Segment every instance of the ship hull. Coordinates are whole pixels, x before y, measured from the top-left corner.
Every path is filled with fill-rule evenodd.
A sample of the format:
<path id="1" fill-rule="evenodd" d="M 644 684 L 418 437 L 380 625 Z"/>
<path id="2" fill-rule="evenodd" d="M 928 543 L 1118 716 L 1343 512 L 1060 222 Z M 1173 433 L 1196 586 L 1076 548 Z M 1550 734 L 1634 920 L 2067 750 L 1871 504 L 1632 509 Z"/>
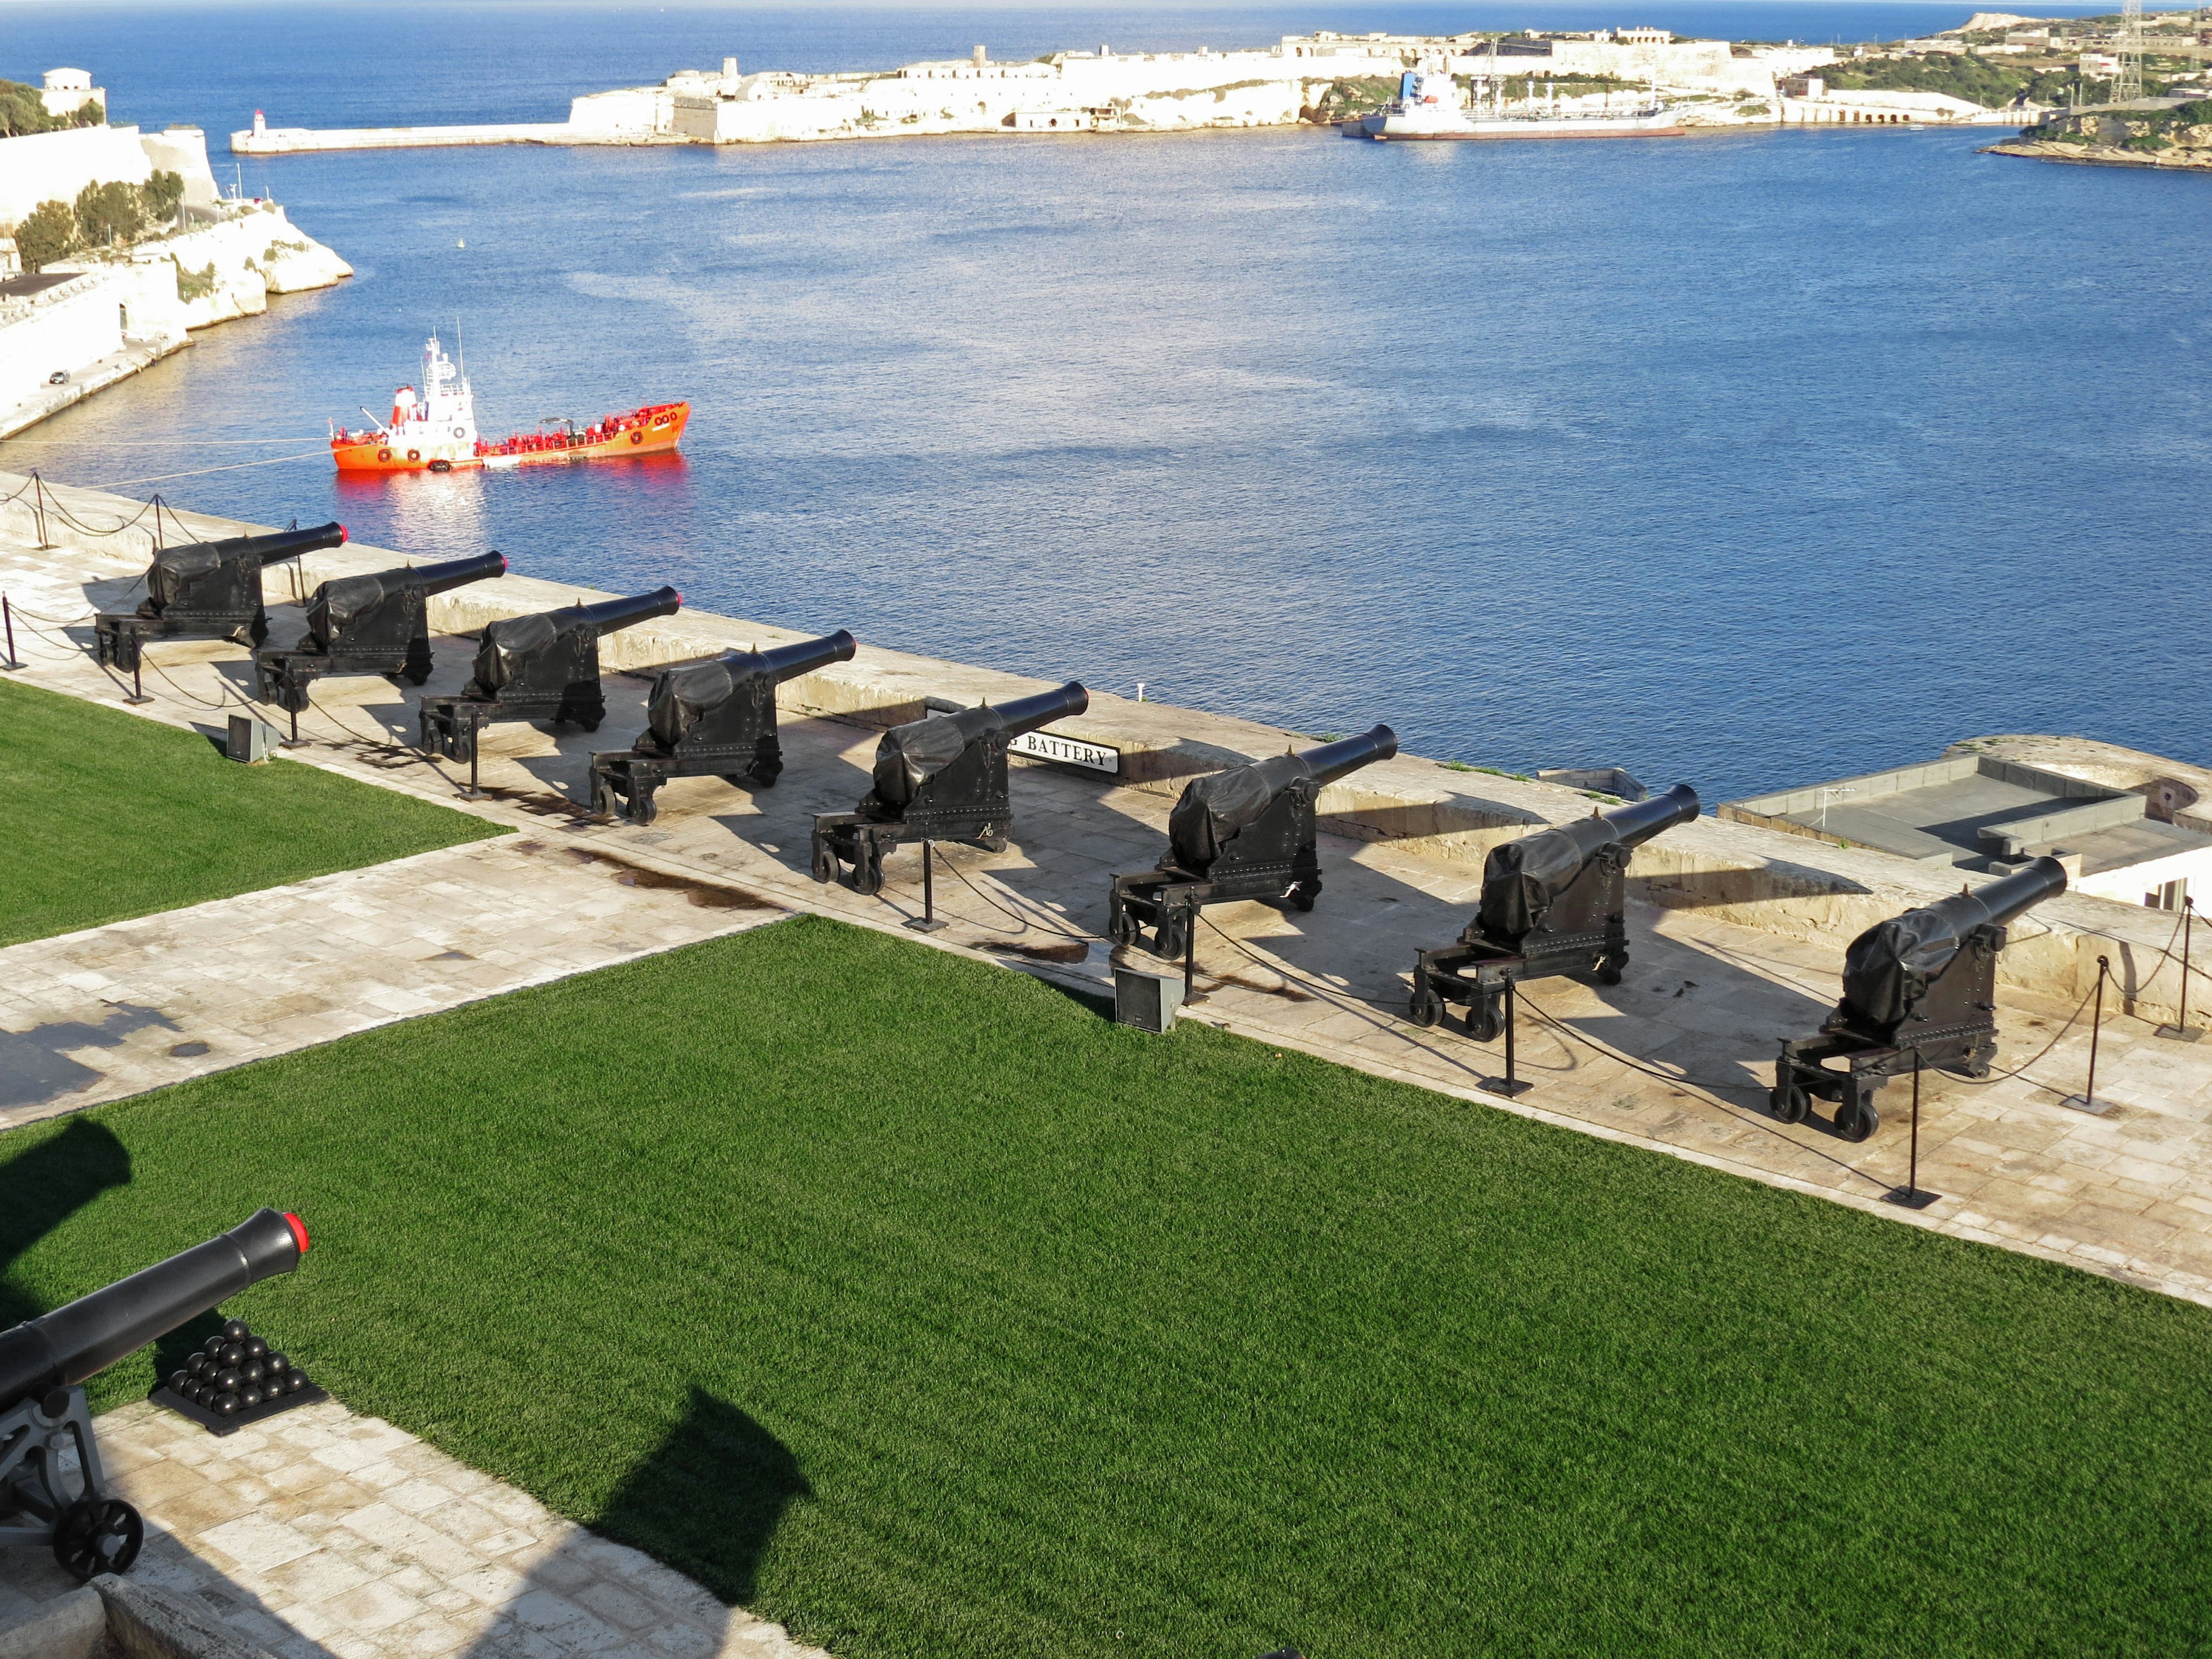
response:
<path id="1" fill-rule="evenodd" d="M 1387 142 L 1466 142 L 1579 138 L 1676 137 L 1686 136 L 1686 130 L 1664 117 L 1530 118 L 1504 118 L 1449 126 L 1406 124 L 1389 116 L 1367 118 L 1361 130 L 1364 137 Z"/>
<path id="2" fill-rule="evenodd" d="M 374 434 L 333 440 L 332 456 L 338 471 L 350 473 L 441 472 L 629 458 L 666 453 L 678 448 L 690 412 L 689 402 L 646 407 L 623 417 L 621 428 L 598 440 L 569 439 L 563 435 L 512 438 L 498 442 Z"/>

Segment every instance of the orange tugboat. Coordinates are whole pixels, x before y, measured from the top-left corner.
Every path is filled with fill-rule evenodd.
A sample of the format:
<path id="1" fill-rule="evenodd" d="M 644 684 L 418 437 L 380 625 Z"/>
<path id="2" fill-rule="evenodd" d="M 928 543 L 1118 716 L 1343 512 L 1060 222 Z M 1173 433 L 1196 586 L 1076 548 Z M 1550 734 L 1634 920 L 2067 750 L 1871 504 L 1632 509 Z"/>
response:
<path id="1" fill-rule="evenodd" d="M 690 413 L 688 402 L 649 405 L 581 427 L 573 421 L 543 423 L 540 431 L 491 442 L 479 439 L 474 420 L 471 391 L 433 333 L 423 349 L 422 392 L 404 386 L 396 392 L 389 423 L 362 410 L 373 424 L 356 433 L 332 424 L 330 443 L 337 468 L 343 472 L 451 471 L 465 468 L 499 468 L 662 453 L 676 450 Z"/>

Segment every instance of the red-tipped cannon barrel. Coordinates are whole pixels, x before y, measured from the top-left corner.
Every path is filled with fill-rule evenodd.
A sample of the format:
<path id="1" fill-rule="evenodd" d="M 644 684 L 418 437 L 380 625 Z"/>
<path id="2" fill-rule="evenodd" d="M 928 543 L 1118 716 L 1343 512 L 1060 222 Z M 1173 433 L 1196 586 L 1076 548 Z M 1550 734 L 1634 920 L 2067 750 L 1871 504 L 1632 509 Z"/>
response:
<path id="1" fill-rule="evenodd" d="M 568 607 L 550 613 L 558 628 L 591 627 L 602 634 L 618 630 L 647 620 L 677 613 L 684 601 L 682 593 L 672 586 L 665 586 L 647 594 L 610 599 L 595 604 Z"/>
<path id="2" fill-rule="evenodd" d="M 307 1232 L 296 1217 L 264 1207 L 235 1229 L 52 1311 L 0 1333 L 0 1412 L 49 1389 L 78 1383 L 263 1279 L 292 1271 L 307 1248 Z"/>
<path id="3" fill-rule="evenodd" d="M 157 550 L 146 578 L 153 614 L 159 614 L 167 605 L 189 598 L 191 587 L 228 566 L 250 575 L 264 566 L 343 544 L 348 537 L 344 526 L 333 521 L 319 526 L 177 545 Z"/>
<path id="4" fill-rule="evenodd" d="M 1496 943 L 1517 945 L 1592 861 L 1612 848 L 1624 854 L 1678 824 L 1694 821 L 1700 809 L 1699 799 L 1689 784 L 1679 783 L 1661 794 L 1524 836 L 1494 848 L 1486 859 L 1479 914 L 1481 933 Z"/>
<path id="5" fill-rule="evenodd" d="M 338 578 L 321 584 L 307 607 L 307 633 L 299 649 L 334 653 L 395 648 L 422 629 L 426 598 L 506 573 L 505 556 L 495 551 L 464 559 Z"/>

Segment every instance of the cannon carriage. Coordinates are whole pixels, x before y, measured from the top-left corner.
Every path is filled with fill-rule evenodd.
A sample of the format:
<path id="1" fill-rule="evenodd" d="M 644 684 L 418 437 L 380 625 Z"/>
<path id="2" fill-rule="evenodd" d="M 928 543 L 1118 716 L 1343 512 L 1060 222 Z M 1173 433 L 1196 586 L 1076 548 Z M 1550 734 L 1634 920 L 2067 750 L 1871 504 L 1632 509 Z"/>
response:
<path id="1" fill-rule="evenodd" d="M 507 567 L 503 555 L 495 551 L 469 558 L 340 578 L 320 585 L 307 602 L 307 630 L 291 649 L 263 648 L 255 656 L 258 696 L 296 714 L 307 708 L 312 681 L 325 676 L 358 674 L 403 678 L 417 687 L 426 683 L 432 671 L 427 603 L 431 596 L 504 574 Z"/>
<path id="2" fill-rule="evenodd" d="M 63 1567 L 80 1579 L 129 1570 L 143 1540 L 143 1522 L 132 1505 L 109 1492 L 82 1382 L 264 1279 L 293 1271 L 309 1243 L 298 1218 L 266 1207 L 226 1233 L 45 1315 L 0 1332 L 0 1543 L 47 1544 Z"/>
<path id="3" fill-rule="evenodd" d="M 677 611 L 684 602 L 680 592 L 665 586 L 651 593 L 495 621 L 485 627 L 469 680 L 457 696 L 425 698 L 419 711 L 422 749 L 459 761 L 472 760 L 480 729 L 495 722 L 538 720 L 576 725 L 587 732 L 596 731 L 606 714 L 598 644 L 604 635 Z"/>
<path id="4" fill-rule="evenodd" d="M 143 644 L 164 639 L 232 639 L 259 649 L 266 639 L 269 627 L 260 576 L 264 566 L 344 544 L 348 535 L 343 526 L 334 522 L 318 526 L 185 544 L 158 550 L 144 576 L 148 595 L 131 613 L 100 613 L 94 618 L 95 656 L 100 662 L 127 672 L 137 669 Z"/>
<path id="5" fill-rule="evenodd" d="M 1306 750 L 1273 757 L 1192 781 L 1170 813 L 1168 850 L 1156 868 L 1113 876 L 1107 935 L 1115 945 L 1133 945 L 1165 957 L 1182 957 L 1191 945 L 1199 912 L 1207 904 L 1244 899 L 1284 903 L 1310 912 L 1322 889 L 1317 849 L 1316 799 L 1328 783 L 1397 753 L 1395 733 L 1379 724 L 1367 732 Z"/>
<path id="6" fill-rule="evenodd" d="M 1002 703 L 938 714 L 892 728 L 879 741 L 869 790 L 853 813 L 817 815 L 811 843 L 811 872 L 818 883 L 841 878 L 849 866 L 854 890 L 866 896 L 881 891 L 884 859 L 902 842 L 955 841 L 1002 852 L 1012 830 L 1008 751 L 1013 739 L 1058 720 L 1079 715 L 1088 708 L 1088 692 L 1073 680 L 1055 689 Z"/>
<path id="7" fill-rule="evenodd" d="M 590 783 L 592 813 L 604 819 L 619 814 L 639 826 L 655 821 L 657 790 L 674 777 L 715 775 L 739 787 L 772 787 L 784 768 L 777 723 L 776 689 L 783 682 L 854 657 L 857 641 L 842 629 L 832 635 L 758 651 L 731 652 L 702 661 L 673 665 L 656 672 L 647 702 L 647 725 L 628 750 L 596 753 L 590 761 Z"/>
<path id="8" fill-rule="evenodd" d="M 1848 1140 L 1864 1141 L 1880 1127 L 1875 1097 L 1884 1082 L 1925 1066 L 1976 1081 L 1988 1077 L 1996 1052 L 1996 974 L 2009 923 L 2037 903 L 2065 891 L 2069 878 L 2058 860 L 2045 855 L 2012 874 L 1878 924 L 1858 936 L 1846 951 L 1842 997 L 1813 1038 L 1783 1040 L 1769 1103 L 1775 1117 L 1788 1124 L 1804 1121 L 1815 1097 L 1836 1103 L 1835 1127 Z"/>
<path id="9" fill-rule="evenodd" d="M 1418 1026 L 1434 1026 L 1443 1018 L 1447 1004 L 1464 1006 L 1468 1034 L 1478 1042 L 1493 1042 L 1504 1027 L 1506 988 L 1523 981 L 1565 974 L 1591 974 L 1605 985 L 1619 984 L 1629 958 L 1626 922 L 1626 872 L 1635 848 L 1674 826 L 1696 819 L 1700 804 L 1692 786 L 1680 782 L 1663 793 L 1519 838 L 1491 850 L 1477 914 L 1455 945 L 1418 952 L 1407 1015 Z"/>

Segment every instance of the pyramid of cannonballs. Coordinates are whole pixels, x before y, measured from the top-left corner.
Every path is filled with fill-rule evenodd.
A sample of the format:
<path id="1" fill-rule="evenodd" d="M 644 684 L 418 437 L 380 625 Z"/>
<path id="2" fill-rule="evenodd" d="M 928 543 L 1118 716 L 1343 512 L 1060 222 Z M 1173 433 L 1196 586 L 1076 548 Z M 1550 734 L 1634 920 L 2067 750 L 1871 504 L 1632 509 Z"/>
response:
<path id="1" fill-rule="evenodd" d="M 229 1418 L 256 1410 L 309 1389 L 310 1381 L 283 1353 L 273 1351 L 242 1322 L 233 1319 L 168 1378 L 168 1389 L 179 1398 L 221 1417 Z"/>

